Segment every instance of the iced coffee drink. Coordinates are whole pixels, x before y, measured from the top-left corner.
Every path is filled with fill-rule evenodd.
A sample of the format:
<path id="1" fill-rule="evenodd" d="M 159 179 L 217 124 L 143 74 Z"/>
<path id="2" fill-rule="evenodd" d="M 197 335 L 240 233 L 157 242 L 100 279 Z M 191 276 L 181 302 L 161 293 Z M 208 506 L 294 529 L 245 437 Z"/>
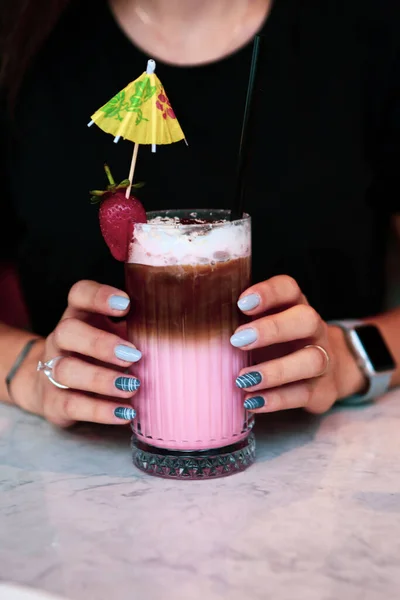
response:
<path id="1" fill-rule="evenodd" d="M 134 461 L 139 468 L 156 475 L 179 478 L 204 478 L 225 475 L 245 469 L 254 459 L 254 439 L 251 433 L 253 418 L 244 410 L 242 392 L 235 386 L 235 379 L 242 368 L 248 366 L 249 354 L 230 346 L 230 336 L 244 319 L 236 304 L 240 294 L 250 285 L 251 237 L 251 223 L 249 217 L 233 222 L 228 221 L 229 213 L 222 211 L 190 211 L 148 213 L 148 223 L 136 224 L 126 265 L 126 284 L 132 308 L 128 318 L 129 339 L 142 351 L 143 358 L 135 367 L 135 375 L 141 379 L 141 390 L 132 400 L 138 416 L 132 424 Z"/>

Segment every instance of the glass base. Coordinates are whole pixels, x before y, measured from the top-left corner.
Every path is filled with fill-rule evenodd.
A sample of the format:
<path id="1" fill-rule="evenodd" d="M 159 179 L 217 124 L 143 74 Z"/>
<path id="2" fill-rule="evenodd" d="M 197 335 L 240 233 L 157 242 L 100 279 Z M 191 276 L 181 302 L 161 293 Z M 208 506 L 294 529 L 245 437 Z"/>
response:
<path id="1" fill-rule="evenodd" d="M 131 445 L 133 453 L 133 462 L 136 467 L 150 475 L 166 478 L 184 480 L 212 479 L 226 476 L 243 471 L 255 462 L 255 451 L 256 445 L 254 433 L 250 433 L 246 439 L 232 445 L 217 449 L 202 451 L 174 451 L 155 447 L 144 443 L 135 436 L 132 436 Z"/>

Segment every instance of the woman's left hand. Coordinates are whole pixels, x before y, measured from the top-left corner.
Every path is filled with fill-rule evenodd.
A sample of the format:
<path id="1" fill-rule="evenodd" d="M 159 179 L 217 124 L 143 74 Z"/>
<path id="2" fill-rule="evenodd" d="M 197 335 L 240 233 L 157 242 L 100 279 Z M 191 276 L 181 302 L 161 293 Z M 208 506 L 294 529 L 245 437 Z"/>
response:
<path id="1" fill-rule="evenodd" d="M 290 276 L 281 275 L 252 286 L 241 295 L 238 305 L 243 312 L 255 320 L 238 328 L 231 340 L 232 345 L 246 351 L 254 351 L 253 356 L 257 364 L 240 372 L 236 384 L 246 390 L 245 407 L 255 413 L 262 413 L 302 407 L 313 413 L 322 413 L 328 410 L 337 400 L 362 391 L 366 382 L 347 345 L 342 331 L 338 327 L 329 326 L 309 304 L 297 284 Z"/>

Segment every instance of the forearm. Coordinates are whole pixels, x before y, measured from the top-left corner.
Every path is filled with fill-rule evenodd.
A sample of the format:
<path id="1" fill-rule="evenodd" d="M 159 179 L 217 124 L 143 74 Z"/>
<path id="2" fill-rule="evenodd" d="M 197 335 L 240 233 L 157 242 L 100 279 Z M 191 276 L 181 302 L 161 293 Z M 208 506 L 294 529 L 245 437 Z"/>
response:
<path id="1" fill-rule="evenodd" d="M 9 403 L 13 403 L 13 399 L 9 396 L 5 381 L 7 375 L 15 362 L 16 359 L 26 343 L 31 339 L 37 336 L 28 331 L 15 328 L 0 322 L 0 401 Z M 30 351 L 33 352 L 34 348 Z"/>

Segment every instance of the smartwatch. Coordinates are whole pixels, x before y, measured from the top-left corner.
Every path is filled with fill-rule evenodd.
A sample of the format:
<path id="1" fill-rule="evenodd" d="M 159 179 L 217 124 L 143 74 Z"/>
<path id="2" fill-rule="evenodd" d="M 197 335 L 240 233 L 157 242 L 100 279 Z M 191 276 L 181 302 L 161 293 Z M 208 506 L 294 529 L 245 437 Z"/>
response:
<path id="1" fill-rule="evenodd" d="M 341 328 L 344 333 L 346 341 L 350 350 L 354 356 L 359 367 L 369 383 L 365 393 L 356 395 L 341 400 L 339 401 L 350 405 L 355 405 L 365 403 L 385 394 L 389 388 L 393 374 L 396 368 L 396 363 L 378 327 L 372 324 L 368 324 L 362 321 L 348 320 L 341 321 L 332 321 L 328 324 Z"/>

